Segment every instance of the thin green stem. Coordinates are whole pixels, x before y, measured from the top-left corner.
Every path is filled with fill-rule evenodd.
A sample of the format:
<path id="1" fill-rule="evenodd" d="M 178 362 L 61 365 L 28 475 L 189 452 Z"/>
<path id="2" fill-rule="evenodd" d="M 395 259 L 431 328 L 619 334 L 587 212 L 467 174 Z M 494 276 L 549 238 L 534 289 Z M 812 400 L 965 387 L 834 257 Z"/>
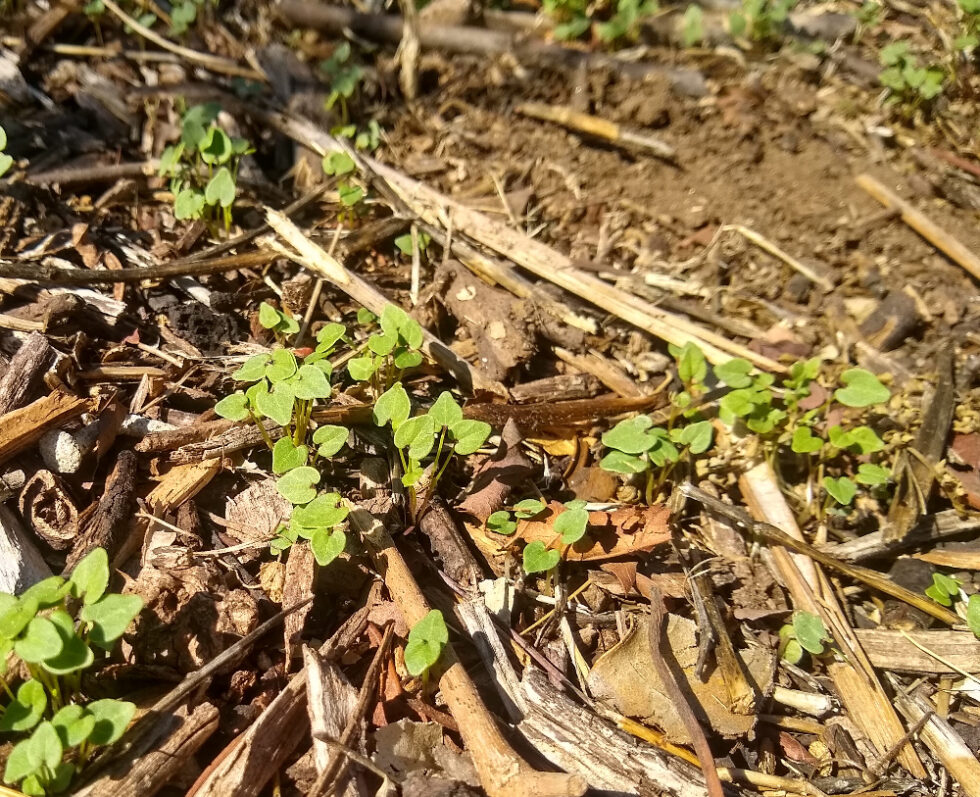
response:
<path id="1" fill-rule="evenodd" d="M 258 429 L 263 440 L 271 452 L 274 448 L 274 445 L 263 424 L 255 415 L 249 412 L 249 416 Z"/>

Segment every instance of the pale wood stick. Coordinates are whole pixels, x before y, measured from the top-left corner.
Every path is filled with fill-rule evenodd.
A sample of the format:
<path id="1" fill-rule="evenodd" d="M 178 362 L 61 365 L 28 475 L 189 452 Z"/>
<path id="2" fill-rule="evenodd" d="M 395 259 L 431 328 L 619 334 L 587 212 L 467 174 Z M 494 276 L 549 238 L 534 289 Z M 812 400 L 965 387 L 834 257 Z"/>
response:
<path id="1" fill-rule="evenodd" d="M 809 267 L 780 248 L 757 232 L 741 225 L 727 225 L 722 229 L 735 231 L 760 248 L 788 265 L 793 269 L 811 281 L 817 284 L 826 291 L 831 291 L 834 286 L 828 279 L 819 275 Z"/>
<path id="2" fill-rule="evenodd" d="M 18 409 L 0 415 L 0 463 L 5 461 L 36 443 L 48 430 L 58 428 L 66 422 L 87 412 L 94 411 L 97 404 L 96 400 L 83 398 L 61 391 L 56 391 Z"/>
<path id="3" fill-rule="evenodd" d="M 976 279 L 980 280 L 980 258 L 955 237 L 936 224 L 924 214 L 868 174 L 861 174 L 855 178 L 858 185 L 880 203 L 886 207 L 900 212 L 902 220 L 915 231 L 947 256 L 966 270 Z"/>
<path id="4" fill-rule="evenodd" d="M 791 593 L 797 608 L 820 616 L 844 656 L 844 660 L 827 663 L 827 669 L 852 719 L 881 752 L 888 751 L 903 738 L 905 731 L 890 698 L 884 691 L 875 672 L 841 609 L 836 596 L 817 565 L 807 557 L 797 553 L 792 557 L 782 546 L 770 546 L 774 562 L 780 576 Z M 753 516 L 777 527 L 796 540 L 805 540 L 785 499 L 778 488 L 778 482 L 768 463 L 764 462 L 743 473 L 739 480 L 740 489 Z M 900 762 L 914 777 L 925 778 L 926 772 L 913 747 L 905 743 L 899 755 Z"/>
<path id="5" fill-rule="evenodd" d="M 483 787 L 490 797 L 521 797 L 526 794 L 541 797 L 571 797 L 584 794 L 587 787 L 585 779 L 578 775 L 534 770 L 511 746 L 501 733 L 493 716 L 484 704 L 476 687 L 449 643 L 444 647 L 438 666 L 438 684 L 448 707 L 459 723 L 461 736 L 472 757 Z M 430 606 L 409 568 L 382 522 L 365 508 L 351 504 L 350 521 L 365 542 L 385 585 L 409 626 L 414 626 L 429 612 Z"/>

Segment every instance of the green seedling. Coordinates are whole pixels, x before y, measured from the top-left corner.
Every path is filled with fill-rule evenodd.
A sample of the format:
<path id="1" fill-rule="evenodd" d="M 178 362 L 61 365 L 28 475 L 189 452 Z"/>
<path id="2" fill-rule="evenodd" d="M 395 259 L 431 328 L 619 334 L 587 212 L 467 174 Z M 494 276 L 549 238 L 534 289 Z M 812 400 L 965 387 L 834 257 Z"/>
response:
<path id="1" fill-rule="evenodd" d="M 968 626 L 977 638 L 980 638 L 980 594 L 973 594 L 969 596 L 967 607 L 967 612 L 966 617 Z"/>
<path id="2" fill-rule="evenodd" d="M 825 651 L 825 642 L 831 641 L 821 618 L 813 613 L 798 610 L 793 616 L 791 624 L 784 625 L 779 632 L 780 640 L 779 653 L 781 658 L 793 664 L 799 664 L 802 660 L 805 652 L 815 656 L 821 656 Z"/>
<path id="3" fill-rule="evenodd" d="M 179 0 L 172 5 L 170 16 L 170 34 L 177 36 L 183 36 L 196 21 L 200 11 L 208 7 L 207 0 Z M 210 6 L 217 7 L 217 0 L 210 0 Z"/>
<path id="4" fill-rule="evenodd" d="M 225 232 L 231 229 L 234 202 L 237 194 L 237 178 L 241 159 L 254 151 L 246 140 L 229 136 L 216 122 L 221 108 L 216 104 L 210 103 L 189 108 L 182 116 L 180 141 L 166 148 L 160 157 L 159 175 L 170 178 L 170 187 L 174 197 L 174 213 L 177 220 L 201 219 L 212 225 L 219 216 L 223 219 Z"/>
<path id="5" fill-rule="evenodd" d="M 926 105 L 942 93 L 947 74 L 938 66 L 921 67 L 918 60 L 911 52 L 907 42 L 899 41 L 888 45 L 881 50 L 879 57 L 883 69 L 879 76 L 879 82 L 888 89 L 887 103 L 899 106 L 907 116 Z"/>
<path id="6" fill-rule="evenodd" d="M 954 49 L 968 56 L 972 54 L 980 45 L 980 0 L 956 0 L 960 11 L 960 31 L 953 43 Z"/>
<path id="7" fill-rule="evenodd" d="M 348 107 L 348 102 L 355 93 L 363 77 L 363 69 L 355 64 L 350 63 L 351 49 L 349 42 L 343 41 L 336 48 L 330 57 L 321 63 L 320 68 L 329 83 L 329 91 L 325 104 L 326 110 L 332 110 L 339 101 L 342 120 L 345 125 L 349 120 Z"/>
<path id="8" fill-rule="evenodd" d="M 579 38 L 594 27 L 597 37 L 604 42 L 635 41 L 642 20 L 656 13 L 660 9 L 656 0 L 611 0 L 593 5 L 583 0 L 544 0 L 542 7 L 547 15 L 555 22 L 554 34 L 557 39 L 566 40 Z"/>
<path id="9" fill-rule="evenodd" d="M 774 43 L 780 39 L 786 21 L 797 0 L 743 0 L 741 9 L 730 14 L 729 19 L 729 30 L 735 38 L 744 38 L 756 43 Z"/>
<path id="10" fill-rule="evenodd" d="M 384 309 L 379 320 L 380 331 L 370 336 L 367 342 L 367 350 L 362 356 L 351 359 L 347 366 L 348 374 L 356 381 L 369 381 L 376 396 L 393 384 L 405 370 L 419 366 L 423 358 L 420 350 L 425 339 L 420 325 L 399 307 L 390 303 Z"/>
<path id="11" fill-rule="evenodd" d="M 933 584 L 925 590 L 925 595 L 940 604 L 946 607 L 952 607 L 953 603 L 960 598 L 961 592 L 961 583 L 956 579 L 936 571 L 933 575 Z"/>
<path id="12" fill-rule="evenodd" d="M 7 136 L 6 132 L 2 126 L 0 126 L 0 177 L 2 177 L 10 168 L 13 164 L 13 158 L 8 154 L 5 151 L 7 144 Z"/>
<path id="13" fill-rule="evenodd" d="M 689 48 L 701 43 L 704 37 L 703 22 L 703 12 L 700 6 L 692 4 L 688 6 L 683 17 L 682 24 L 682 34 L 684 46 Z"/>
<path id="14" fill-rule="evenodd" d="M 611 43 L 623 40 L 632 42 L 638 38 L 640 24 L 644 18 L 651 16 L 659 11 L 659 6 L 656 0 L 616 0 L 614 12 L 608 21 L 596 24 L 595 28 L 598 36 L 603 42 Z"/>
<path id="15" fill-rule="evenodd" d="M 26 795 L 47 795 L 65 792 L 97 748 L 111 744 L 121 736 L 135 713 L 134 703 L 107 699 L 89 702 L 82 691 L 82 674 L 112 649 L 144 605 L 139 597 L 107 592 L 110 574 L 107 552 L 99 547 L 80 560 L 67 580 L 55 575 L 35 584 L 18 597 L 0 592 L 0 685 L 10 698 L 0 717 L 0 732 L 15 734 L 18 739 L 8 757 L 2 780 L 15 785 Z M 20 661 L 27 676 L 15 693 L 7 680 L 11 654 Z"/>
<path id="16" fill-rule="evenodd" d="M 557 566 L 560 559 L 559 551 L 547 548 L 542 541 L 534 541 L 526 546 L 523 551 L 523 569 L 528 574 L 551 571 Z"/>
<path id="17" fill-rule="evenodd" d="M 394 238 L 394 243 L 397 248 L 403 255 L 412 256 L 413 252 L 413 242 L 411 233 L 407 233 Z M 431 236 L 421 230 L 417 236 L 418 248 L 421 253 L 425 252 L 431 240 Z"/>
<path id="18" fill-rule="evenodd" d="M 422 619 L 411 628 L 405 650 L 404 658 L 406 667 L 411 675 L 415 677 L 425 677 L 430 669 L 435 665 L 449 639 L 447 626 L 441 612 L 437 610 L 430 610 Z"/>

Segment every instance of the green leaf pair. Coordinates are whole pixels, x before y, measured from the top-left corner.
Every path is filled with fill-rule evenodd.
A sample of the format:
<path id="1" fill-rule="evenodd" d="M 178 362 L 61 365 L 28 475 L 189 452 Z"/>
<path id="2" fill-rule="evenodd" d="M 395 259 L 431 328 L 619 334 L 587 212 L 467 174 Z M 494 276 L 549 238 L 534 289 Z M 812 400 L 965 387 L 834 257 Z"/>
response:
<path id="1" fill-rule="evenodd" d="M 933 572 L 933 584 L 925 590 L 925 595 L 940 604 L 946 607 L 952 607 L 954 601 L 959 599 L 961 592 L 961 584 L 958 579 L 939 572 Z"/>
<path id="2" fill-rule="evenodd" d="M 404 656 L 405 664 L 410 674 L 415 677 L 422 676 L 436 663 L 449 639 L 446 624 L 441 612 L 437 610 L 431 610 L 417 623 L 410 630 Z"/>
<path id="3" fill-rule="evenodd" d="M 793 616 L 791 624 L 783 626 L 780 630 L 780 653 L 782 658 L 793 664 L 798 664 L 802 660 L 804 651 L 816 656 L 822 655 L 825 651 L 824 642 L 831 641 L 821 618 L 813 613 L 798 610 Z"/>

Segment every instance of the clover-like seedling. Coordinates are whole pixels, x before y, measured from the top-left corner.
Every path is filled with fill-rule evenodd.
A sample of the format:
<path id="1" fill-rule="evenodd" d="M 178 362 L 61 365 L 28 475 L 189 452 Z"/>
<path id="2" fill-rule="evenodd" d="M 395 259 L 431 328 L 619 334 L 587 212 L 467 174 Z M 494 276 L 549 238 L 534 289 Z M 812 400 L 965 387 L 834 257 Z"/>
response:
<path id="1" fill-rule="evenodd" d="M 342 120 L 346 124 L 348 117 L 348 109 L 347 102 L 354 94 L 363 76 L 363 70 L 355 64 L 349 63 L 351 55 L 351 48 L 349 42 L 343 41 L 335 49 L 330 57 L 321 63 L 320 67 L 330 83 L 330 90 L 325 101 L 325 108 L 330 111 L 339 101 L 341 109 Z"/>
<path id="2" fill-rule="evenodd" d="M 638 415 L 620 422 L 602 435 L 602 444 L 612 450 L 599 462 L 602 469 L 621 474 L 637 474 L 647 472 L 652 464 L 661 467 L 669 462 L 676 462 L 680 453 L 671 441 L 669 431 L 660 427 L 653 427 L 652 419 L 646 415 Z"/>
<path id="3" fill-rule="evenodd" d="M 346 520 L 349 510 L 341 504 L 339 493 L 321 493 L 304 506 L 296 506 L 291 515 L 288 528 L 298 538 L 309 539 L 311 549 L 318 564 L 326 566 L 340 555 L 345 549 L 347 539 L 345 533 L 337 528 Z"/>
<path id="4" fill-rule="evenodd" d="M 406 667 L 411 675 L 415 677 L 424 676 L 436 663 L 449 639 L 447 626 L 441 612 L 437 610 L 430 610 L 422 619 L 411 628 L 405 650 L 404 658 Z"/>
<path id="5" fill-rule="evenodd" d="M 549 549 L 540 541 L 534 541 L 525 546 L 523 553 L 523 569 L 528 574 L 551 571 L 556 567 L 560 559 L 560 554 L 558 550 Z"/>
<path id="6" fill-rule="evenodd" d="M 13 164 L 13 158 L 8 154 L 5 151 L 7 144 L 7 136 L 6 132 L 2 126 L 0 126 L 0 177 L 2 177 L 10 168 Z"/>
<path id="7" fill-rule="evenodd" d="M 411 233 L 406 233 L 395 238 L 394 243 L 397 249 L 404 255 L 411 256 L 413 253 L 413 242 Z M 424 253 L 431 241 L 431 236 L 423 231 L 419 231 L 417 235 L 417 243 L 419 251 Z"/>
<path id="8" fill-rule="evenodd" d="M 911 52 L 907 42 L 900 41 L 884 46 L 878 55 L 883 69 L 879 75 L 879 82 L 890 91 L 886 103 L 901 105 L 906 112 L 910 112 L 936 98 L 943 90 L 943 85 L 947 76 L 943 69 L 935 66 L 923 67 L 919 65 L 918 60 Z"/>
<path id="9" fill-rule="evenodd" d="M 933 575 L 933 583 L 929 587 L 925 589 L 925 595 L 940 604 L 946 607 L 951 607 L 954 601 L 959 598 L 961 591 L 961 585 L 958 579 L 936 571 Z"/>
<path id="10" fill-rule="evenodd" d="M 980 594 L 971 594 L 968 599 L 966 617 L 968 626 L 975 636 L 980 638 Z"/>
<path id="11" fill-rule="evenodd" d="M 802 660 L 804 651 L 816 656 L 822 655 L 825 651 L 824 643 L 830 641 L 823 622 L 820 617 L 812 613 L 804 611 L 797 611 L 793 616 L 791 624 L 784 625 L 780 630 L 780 654 L 783 659 L 797 665 Z"/>
<path id="12" fill-rule="evenodd" d="M 855 497 L 857 492 L 857 486 L 848 478 L 843 476 L 836 478 L 826 476 L 823 480 L 823 486 L 829 496 L 842 506 L 849 506 Z"/>
<path id="13" fill-rule="evenodd" d="M 92 647 L 110 651 L 144 605 L 138 596 L 108 593 L 109 567 L 106 551 L 98 547 L 81 559 L 66 580 L 56 575 L 40 581 L 18 597 L 0 592 L 0 674 L 5 672 L 10 652 L 20 659 L 29 677 L 20 686 L 0 718 L 0 732 L 31 735 L 17 742 L 8 756 L 3 778 L 5 783 L 18 784 L 22 793 L 30 795 L 51 794 L 66 790 L 93 748 L 117 741 L 135 713 L 135 705 L 126 701 L 102 700 L 81 704 L 81 672 L 96 661 Z M 77 621 L 68 611 L 69 605 L 79 607 Z M 64 757 L 74 750 L 67 762 Z"/>
<path id="14" fill-rule="evenodd" d="M 390 364 L 390 368 L 400 371 L 416 367 L 421 364 L 423 358 L 420 350 L 424 341 L 424 336 L 420 325 L 399 307 L 390 303 L 384 309 L 379 319 L 380 331 L 370 336 L 367 343 L 368 352 L 365 356 L 352 359 L 348 364 L 348 374 L 357 381 L 366 381 L 375 377 L 386 363 Z"/>
<path id="15" fill-rule="evenodd" d="M 564 504 L 565 509 L 556 516 L 553 527 L 556 532 L 562 535 L 562 542 L 567 545 L 571 545 L 577 542 L 585 535 L 589 521 L 589 513 L 585 508 L 587 502 L 580 500 L 573 500 Z"/>
<path id="16" fill-rule="evenodd" d="M 841 375 L 841 382 L 846 386 L 835 391 L 834 396 L 836 400 L 848 407 L 862 408 L 884 403 L 888 401 L 891 395 L 889 389 L 882 384 L 875 375 L 864 369 L 855 368 L 844 371 Z"/>

